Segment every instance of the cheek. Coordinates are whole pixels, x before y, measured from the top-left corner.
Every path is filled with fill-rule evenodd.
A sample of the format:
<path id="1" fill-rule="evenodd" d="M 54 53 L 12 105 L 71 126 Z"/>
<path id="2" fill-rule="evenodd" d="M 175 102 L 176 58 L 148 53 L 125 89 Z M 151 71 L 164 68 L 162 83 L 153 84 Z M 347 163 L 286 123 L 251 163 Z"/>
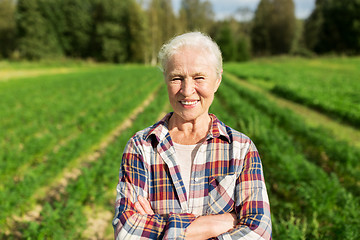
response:
<path id="1" fill-rule="evenodd" d="M 199 94 L 205 98 L 213 98 L 215 91 L 215 90 L 214 86 L 210 85 L 206 85 L 206 86 L 199 87 L 197 91 Z"/>
<path id="2" fill-rule="evenodd" d="M 174 85 L 167 85 L 167 89 L 169 97 L 170 98 L 176 97 L 175 96 L 178 91 L 179 91 L 179 87 Z"/>

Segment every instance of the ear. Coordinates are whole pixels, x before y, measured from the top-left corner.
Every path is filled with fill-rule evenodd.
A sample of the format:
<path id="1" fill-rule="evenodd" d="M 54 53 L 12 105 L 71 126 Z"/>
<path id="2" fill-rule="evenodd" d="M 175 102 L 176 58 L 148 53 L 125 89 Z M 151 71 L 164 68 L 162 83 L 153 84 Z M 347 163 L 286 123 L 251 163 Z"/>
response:
<path id="1" fill-rule="evenodd" d="M 216 86 L 214 92 L 214 93 L 217 92 L 218 89 L 222 80 L 223 69 L 222 68 L 220 75 L 219 77 L 218 75 L 218 79 L 216 81 Z"/>

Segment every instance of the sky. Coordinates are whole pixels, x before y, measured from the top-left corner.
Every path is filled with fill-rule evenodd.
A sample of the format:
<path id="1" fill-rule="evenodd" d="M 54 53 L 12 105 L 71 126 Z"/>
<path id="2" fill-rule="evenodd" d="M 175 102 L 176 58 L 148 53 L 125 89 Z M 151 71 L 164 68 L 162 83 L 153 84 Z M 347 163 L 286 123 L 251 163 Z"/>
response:
<path id="1" fill-rule="evenodd" d="M 213 6 L 213 9 L 216 15 L 216 19 L 223 19 L 230 15 L 234 15 L 234 13 L 237 9 L 246 7 L 253 11 L 255 11 L 260 0 L 210 0 Z M 297 18 L 304 19 L 308 17 L 311 13 L 315 6 L 315 0 L 294 0 L 295 6 L 295 13 Z M 173 0 L 173 5 L 176 12 L 180 7 L 181 0 Z M 242 16 L 237 16 L 240 18 Z"/>

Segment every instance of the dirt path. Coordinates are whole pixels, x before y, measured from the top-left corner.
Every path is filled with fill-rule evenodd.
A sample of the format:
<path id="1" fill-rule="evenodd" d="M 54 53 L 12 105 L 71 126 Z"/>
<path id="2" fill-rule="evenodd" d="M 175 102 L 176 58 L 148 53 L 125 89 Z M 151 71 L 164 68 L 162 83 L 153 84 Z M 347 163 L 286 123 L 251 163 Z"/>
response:
<path id="1" fill-rule="evenodd" d="M 0 82 L 5 81 L 6 81 L 18 78 L 31 77 L 35 77 L 43 75 L 58 74 L 65 74 L 81 70 L 81 68 L 56 68 L 52 69 L 37 69 L 31 70 L 33 69 L 21 70 L 2 70 L 0 76 Z"/>
<path id="2" fill-rule="evenodd" d="M 113 231 L 111 223 L 114 213 L 113 211 L 109 211 L 105 209 L 101 208 L 95 208 L 97 209 L 92 209 L 91 215 L 88 216 L 87 219 L 88 222 L 87 229 L 85 229 L 83 233 L 83 237 L 89 240 L 106 239 L 113 239 Z M 170 104 L 166 104 L 163 110 L 159 115 L 157 118 L 157 121 L 161 120 L 165 115 L 165 114 L 169 112 L 170 106 Z M 109 196 L 113 195 L 113 198 L 115 202 L 115 192 L 112 188 L 108 194 Z"/>
<path id="3" fill-rule="evenodd" d="M 134 109 L 126 120 L 124 121 L 113 130 L 97 144 L 92 147 L 90 152 L 85 153 L 81 156 L 70 163 L 70 165 L 66 168 L 52 181 L 48 185 L 41 188 L 34 194 L 30 202 L 40 202 L 44 200 L 60 200 L 61 196 L 65 191 L 66 187 L 70 181 L 75 181 L 81 174 L 81 169 L 101 157 L 107 147 L 125 130 L 131 126 L 134 120 L 154 99 L 160 87 L 160 86 L 146 98 L 140 106 Z M 37 204 L 29 211 L 21 216 L 17 216 L 15 215 L 7 219 L 7 225 L 11 227 L 20 222 L 39 221 L 41 212 L 43 208 L 40 204 Z M 11 229 L 4 230 L 5 234 L 10 234 Z M 107 218 L 110 216 L 106 213 Z M 21 232 L 14 235 L 21 234 Z"/>
<path id="4" fill-rule="evenodd" d="M 334 137 L 341 141 L 346 141 L 352 146 L 360 148 L 360 130 L 346 124 L 335 121 L 331 118 L 321 113 L 311 109 L 305 106 L 279 97 L 267 91 L 260 87 L 250 83 L 248 81 L 242 80 L 233 75 L 229 73 L 223 73 L 229 79 L 244 87 L 262 94 L 275 103 L 280 106 L 291 110 L 303 118 L 306 123 L 311 126 L 316 127 L 323 127 L 331 131 Z"/>

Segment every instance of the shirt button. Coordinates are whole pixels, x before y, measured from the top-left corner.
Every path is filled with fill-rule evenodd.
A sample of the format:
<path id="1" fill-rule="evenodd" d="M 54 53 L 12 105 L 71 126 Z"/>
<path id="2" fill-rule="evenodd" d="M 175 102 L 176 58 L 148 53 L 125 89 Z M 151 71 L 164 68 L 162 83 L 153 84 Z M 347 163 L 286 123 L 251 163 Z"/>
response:
<path id="1" fill-rule="evenodd" d="M 198 182 L 199 180 L 198 176 L 197 178 L 196 176 L 194 179 L 195 182 Z"/>

